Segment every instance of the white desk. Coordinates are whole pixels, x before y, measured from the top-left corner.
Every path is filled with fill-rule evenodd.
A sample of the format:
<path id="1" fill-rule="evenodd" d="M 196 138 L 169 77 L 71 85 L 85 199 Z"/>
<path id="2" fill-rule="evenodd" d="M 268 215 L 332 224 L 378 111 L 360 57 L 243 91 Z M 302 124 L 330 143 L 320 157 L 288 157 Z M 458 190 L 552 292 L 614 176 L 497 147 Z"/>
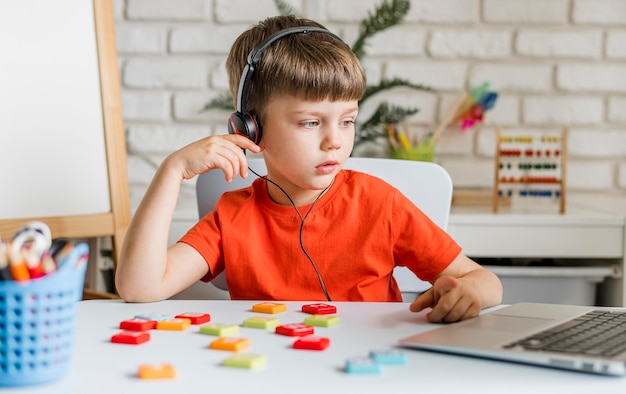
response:
<path id="1" fill-rule="evenodd" d="M 82 301 L 80 307 L 72 370 L 63 379 L 49 385 L 0 391 L 24 394 L 43 393 L 47 394 L 202 393 L 346 393 L 416 393 L 439 392 L 498 393 L 552 393 L 625 392 L 626 379 L 606 377 L 485 360 L 405 349 L 408 365 L 386 366 L 381 375 L 356 375 L 343 372 L 344 361 L 350 357 L 366 355 L 370 350 L 393 347 L 400 338 L 436 327 L 426 322 L 424 315 L 409 312 L 407 303 L 336 303 L 341 324 L 330 328 L 316 328 L 315 335 L 329 337 L 332 345 L 324 351 L 293 350 L 290 346 L 295 339 L 259 329 L 241 328 L 240 335 L 252 341 L 248 352 L 266 354 L 269 364 L 263 369 L 255 371 L 219 366 L 230 352 L 207 349 L 214 337 L 199 334 L 197 325 L 184 332 L 152 330 L 149 342 L 137 346 L 110 343 L 110 337 L 119 331 L 119 322 L 140 313 L 153 312 L 171 313 L 194 312 L 210 313 L 212 322 L 241 324 L 245 318 L 257 315 L 249 310 L 257 302 L 245 301 L 167 301 L 150 304 L 130 304 L 108 301 Z M 178 378 L 166 381 L 145 381 L 135 377 L 140 364 L 169 362 L 177 369 Z M 276 315 L 282 323 L 302 322 L 306 315 L 299 311 L 304 302 L 287 302 L 287 312 Z"/>

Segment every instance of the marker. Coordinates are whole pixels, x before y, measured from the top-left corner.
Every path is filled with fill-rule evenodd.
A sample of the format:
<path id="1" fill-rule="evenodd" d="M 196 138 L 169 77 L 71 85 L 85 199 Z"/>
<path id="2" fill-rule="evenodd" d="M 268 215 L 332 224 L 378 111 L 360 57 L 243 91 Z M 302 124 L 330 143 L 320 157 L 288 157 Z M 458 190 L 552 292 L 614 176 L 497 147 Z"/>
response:
<path id="1" fill-rule="evenodd" d="M 26 281 L 30 279 L 29 271 L 27 265 L 20 249 L 16 249 L 14 245 L 10 245 L 8 249 L 9 251 L 9 269 L 11 273 L 13 280 L 20 281 Z"/>
<path id="2" fill-rule="evenodd" d="M 27 266 L 30 278 L 34 279 L 42 277 L 44 273 L 41 263 L 40 257 L 36 250 L 32 246 L 28 246 L 21 249 L 24 260 Z"/>
<path id="3" fill-rule="evenodd" d="M 50 248 L 50 253 L 59 268 L 67 258 L 74 248 L 74 242 L 67 240 L 56 240 Z"/>
<path id="4" fill-rule="evenodd" d="M 52 257 L 50 252 L 49 251 L 45 251 L 42 256 L 41 262 L 41 266 L 44 275 L 47 275 L 55 271 L 57 267 L 56 268 L 56 263 Z"/>
<path id="5" fill-rule="evenodd" d="M 8 247 L 6 241 L 0 239 L 0 281 L 8 280 L 12 279 L 10 271 L 8 267 L 9 261 L 8 251 Z"/>
<path id="6" fill-rule="evenodd" d="M 60 267 L 67 263 L 73 263 L 75 267 L 80 267 L 87 263 L 89 252 L 89 248 L 88 244 L 82 242 L 75 245 L 69 241 L 63 248 L 63 250 L 57 254 L 56 262 L 58 267 Z"/>

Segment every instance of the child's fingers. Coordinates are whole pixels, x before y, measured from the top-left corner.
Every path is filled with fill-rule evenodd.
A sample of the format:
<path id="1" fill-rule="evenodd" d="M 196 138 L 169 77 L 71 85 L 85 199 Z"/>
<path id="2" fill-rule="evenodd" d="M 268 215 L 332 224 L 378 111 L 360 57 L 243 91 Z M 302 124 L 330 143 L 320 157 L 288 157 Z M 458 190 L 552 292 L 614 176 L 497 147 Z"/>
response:
<path id="1" fill-rule="evenodd" d="M 434 292 L 432 287 L 417 297 L 410 305 L 410 311 L 414 312 L 418 312 L 423 310 L 434 305 Z"/>

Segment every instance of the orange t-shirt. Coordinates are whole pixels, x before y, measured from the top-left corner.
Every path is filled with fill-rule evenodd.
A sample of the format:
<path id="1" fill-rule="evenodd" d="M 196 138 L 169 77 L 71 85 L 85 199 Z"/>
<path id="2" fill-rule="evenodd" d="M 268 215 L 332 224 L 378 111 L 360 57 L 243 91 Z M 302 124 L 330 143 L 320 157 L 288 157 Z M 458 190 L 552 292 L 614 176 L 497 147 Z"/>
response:
<path id="1" fill-rule="evenodd" d="M 445 269 L 461 252 L 461 247 L 395 188 L 378 178 L 359 172 L 344 170 L 337 175 L 332 187 L 316 202 L 305 222 L 302 233 L 302 243 L 317 268 L 332 301 L 401 301 L 402 297 L 392 274 L 395 266 L 406 266 L 422 280 L 431 280 Z M 326 300 L 313 265 L 306 256 L 300 244 L 300 232 L 301 220 L 293 206 L 282 206 L 272 201 L 267 191 L 265 179 L 256 179 L 250 187 L 225 193 L 218 202 L 215 210 L 207 214 L 179 240 L 196 249 L 205 258 L 210 272 L 201 280 L 208 281 L 225 269 L 231 299 L 266 300 Z M 310 207 L 300 207 L 303 217 Z"/>

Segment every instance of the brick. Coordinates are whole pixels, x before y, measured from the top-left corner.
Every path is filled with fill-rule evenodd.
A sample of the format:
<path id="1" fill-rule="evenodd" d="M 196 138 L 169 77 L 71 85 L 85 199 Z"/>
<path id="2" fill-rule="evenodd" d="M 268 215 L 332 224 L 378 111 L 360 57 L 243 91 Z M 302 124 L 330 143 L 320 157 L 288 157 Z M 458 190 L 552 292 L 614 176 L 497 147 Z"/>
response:
<path id="1" fill-rule="evenodd" d="M 598 124 L 603 121 L 604 107 L 603 99 L 599 97 L 561 97 L 527 96 L 523 101 L 523 119 L 524 123 L 533 125 L 548 124 L 569 124 L 573 125 L 594 124 Z"/>
<path id="2" fill-rule="evenodd" d="M 170 109 L 169 94 L 164 92 L 142 91 L 134 91 L 124 90 L 121 95 L 122 103 L 122 112 L 126 120 L 145 120 L 160 121 L 169 119 L 170 115 Z"/>
<path id="3" fill-rule="evenodd" d="M 165 53 L 167 50 L 167 30 L 161 27 L 141 26 L 117 23 L 116 28 L 116 42 L 118 53 L 141 54 L 154 54 Z"/>
<path id="4" fill-rule="evenodd" d="M 383 31 L 375 35 L 369 40 L 365 50 L 368 56 L 395 55 L 399 55 L 403 56 L 414 55 L 420 56 L 424 55 L 424 47 L 426 39 L 426 31 L 422 30 L 409 29 L 402 27 L 395 27 Z"/>
<path id="5" fill-rule="evenodd" d="M 170 35 L 170 49 L 172 53 L 211 53 L 222 54 L 225 58 L 229 51 L 231 46 L 236 39 L 246 28 L 239 26 L 212 26 L 208 27 L 196 26 L 185 26 L 173 28 Z"/>
<path id="6" fill-rule="evenodd" d="M 611 24 L 626 25 L 626 3 L 622 0 L 573 0 L 572 19 L 575 23 L 586 24 Z"/>
<path id="7" fill-rule="evenodd" d="M 626 156 L 626 131 L 622 130 L 605 130 L 583 129 L 572 129 L 569 134 L 568 143 L 568 152 L 571 157 L 580 158 L 593 158 L 600 159 L 613 157 L 618 158 Z"/>
<path id="8" fill-rule="evenodd" d="M 278 15 L 278 11 L 273 0 L 257 0 L 253 1 L 245 0 L 214 0 L 214 12 L 216 21 L 222 23 L 235 23 L 239 22 L 249 24 L 255 23 L 270 16 Z M 302 10 L 300 1 L 286 1 L 298 10 Z"/>
<path id="9" fill-rule="evenodd" d="M 129 184 L 141 185 L 142 186 L 147 186 L 154 175 L 158 167 L 164 158 L 164 155 L 137 155 L 131 152 L 127 155 L 128 178 Z"/>
<path id="10" fill-rule="evenodd" d="M 459 127 L 451 125 L 441 134 L 441 138 L 438 142 L 436 148 L 436 157 L 440 155 L 470 155 L 473 153 L 474 145 L 474 140 L 476 132 L 476 129 L 461 131 Z"/>
<path id="11" fill-rule="evenodd" d="M 217 92 L 179 92 L 174 95 L 173 104 L 174 119 L 185 122 L 192 121 L 209 121 L 218 123 L 220 130 L 223 125 L 223 131 L 227 132 L 226 128 L 228 116 L 234 111 L 234 107 L 232 110 L 213 109 L 208 111 L 202 111 L 202 108 L 213 98 L 217 96 Z"/>
<path id="12" fill-rule="evenodd" d="M 229 91 L 228 77 L 225 64 L 225 59 L 218 62 L 212 63 L 209 77 L 210 81 L 210 86 L 214 89 L 222 91 Z"/>
<path id="13" fill-rule="evenodd" d="M 142 124 L 140 125 L 132 125 L 127 128 L 127 140 L 128 148 L 134 152 L 151 153 L 169 153 L 195 141 L 211 135 L 210 127 L 204 124 L 192 125 L 184 125 L 176 124 L 172 125 L 152 124 Z"/>
<path id="14" fill-rule="evenodd" d="M 359 23 L 363 18 L 367 17 L 368 13 L 373 11 L 380 2 L 376 0 L 343 1 L 329 0 L 318 0 L 317 3 L 323 3 L 323 19 L 324 19 L 334 22 L 354 22 Z"/>
<path id="15" fill-rule="evenodd" d="M 520 64 L 498 64 L 480 63 L 471 70 L 469 80 L 471 86 L 477 86 L 488 80 L 494 89 L 499 92 L 503 91 L 518 92 L 547 92 L 551 90 L 552 86 L 552 68 L 550 65 Z"/>
<path id="16" fill-rule="evenodd" d="M 615 123 L 626 123 L 626 98 L 620 97 L 609 97 L 608 112 L 608 121 Z"/>
<path id="17" fill-rule="evenodd" d="M 582 190 L 587 191 L 596 191 L 609 189 L 614 186 L 615 170 L 613 162 L 605 161 L 573 160 L 569 158 L 567 166 L 567 178 L 566 176 L 567 189 L 570 191 Z"/>
<path id="18" fill-rule="evenodd" d="M 378 84 L 382 78 L 383 72 L 383 68 L 381 62 L 373 61 L 366 57 L 366 58 L 361 61 L 361 65 L 364 70 L 365 71 L 368 85 Z"/>
<path id="19" fill-rule="evenodd" d="M 208 67 L 205 60 L 195 59 L 174 58 L 147 59 L 143 58 L 129 59 L 126 63 L 123 74 L 123 84 L 128 87 L 145 88 L 202 88 L 207 86 L 207 79 Z"/>
<path id="20" fill-rule="evenodd" d="M 489 23 L 510 23 L 541 24 L 547 23 L 554 24 L 565 24 L 568 18 L 569 6 L 569 0 L 484 0 L 483 5 L 483 16 L 485 21 Z"/>
<path id="21" fill-rule="evenodd" d="M 357 157 L 376 157 L 389 158 L 389 151 L 386 140 L 379 140 L 381 141 L 367 142 L 363 143 L 353 149 L 353 155 Z"/>
<path id="22" fill-rule="evenodd" d="M 617 180 L 619 188 L 622 189 L 626 190 L 626 163 L 620 163 L 618 166 L 618 180 Z"/>
<path id="23" fill-rule="evenodd" d="M 563 57 L 586 58 L 599 58 L 602 54 L 602 50 L 603 32 L 599 30 L 577 31 L 569 30 L 521 30 L 517 35 L 515 45 L 516 52 L 522 55 L 533 57 Z"/>
<path id="24" fill-rule="evenodd" d="M 405 122 L 425 124 L 433 125 L 436 118 L 436 108 L 437 98 L 434 94 L 410 89 L 398 88 L 399 92 L 392 94 L 381 93 L 371 98 L 361 105 L 359 112 L 359 121 L 363 121 L 371 115 L 382 101 L 387 101 L 388 104 L 406 108 L 418 108 L 419 112 L 407 118 Z"/>
<path id="25" fill-rule="evenodd" d="M 435 57 L 456 58 L 456 57 L 484 59 L 504 58 L 510 56 L 511 52 L 511 39 L 512 33 L 509 31 L 477 31 L 469 30 L 436 30 L 432 32 L 428 45 L 428 51 L 431 56 Z"/>
<path id="26" fill-rule="evenodd" d="M 607 92 L 626 92 L 626 65 L 604 64 L 562 64 L 557 67 L 557 86 L 562 89 L 568 91 L 584 91 Z"/>
<path id="27" fill-rule="evenodd" d="M 133 20 L 166 20 L 189 21 L 204 21 L 205 15 L 210 11 L 205 8 L 208 3 L 204 0 L 127 0 L 126 13 L 128 19 Z"/>
<path id="28" fill-rule="evenodd" d="M 142 199 L 145 194 L 148 185 L 140 184 L 129 184 L 129 195 L 131 210 L 131 214 L 135 212 Z M 129 172 L 130 174 L 130 169 Z"/>
<path id="29" fill-rule="evenodd" d="M 409 12 L 406 17 L 406 22 L 429 22 L 443 24 L 472 23 L 479 21 L 479 9 L 480 5 L 478 0 L 439 0 L 435 1 L 429 0 L 412 0 Z"/>
<path id="30" fill-rule="evenodd" d="M 485 157 L 495 158 L 496 146 L 497 142 L 496 137 L 496 129 L 493 127 L 482 127 L 476 134 L 476 145 L 475 150 L 476 154 L 480 156 Z M 515 130 L 520 130 L 517 126 Z M 505 131 L 509 128 L 504 128 Z M 493 174 L 493 167 L 492 172 Z"/>
<path id="31" fill-rule="evenodd" d="M 434 89 L 449 90 L 453 90 L 458 91 L 464 87 L 467 70 L 467 64 L 456 62 L 452 63 L 448 62 L 412 61 L 391 61 L 387 63 L 386 76 L 388 78 L 397 77 L 406 79 L 419 84 L 424 84 Z"/>
<path id="32" fill-rule="evenodd" d="M 499 125 L 503 126 L 519 124 L 520 117 L 521 99 L 517 96 L 512 96 L 505 93 L 499 93 L 495 106 L 485 114 L 484 124 L 489 125 Z"/>
<path id="33" fill-rule="evenodd" d="M 113 8 L 113 14 L 115 21 L 118 21 L 123 19 L 124 15 L 124 9 L 125 1 L 123 0 L 113 0 L 112 4 Z"/>
<path id="34" fill-rule="evenodd" d="M 485 159 L 478 159 L 469 157 L 467 158 L 454 158 L 436 159 L 449 173 L 455 188 L 489 188 L 493 187 L 494 169 L 494 165 L 493 160 Z"/>
<path id="35" fill-rule="evenodd" d="M 626 59 L 626 31 L 610 31 L 606 33 L 607 38 L 606 47 L 606 56 L 610 58 Z"/>

